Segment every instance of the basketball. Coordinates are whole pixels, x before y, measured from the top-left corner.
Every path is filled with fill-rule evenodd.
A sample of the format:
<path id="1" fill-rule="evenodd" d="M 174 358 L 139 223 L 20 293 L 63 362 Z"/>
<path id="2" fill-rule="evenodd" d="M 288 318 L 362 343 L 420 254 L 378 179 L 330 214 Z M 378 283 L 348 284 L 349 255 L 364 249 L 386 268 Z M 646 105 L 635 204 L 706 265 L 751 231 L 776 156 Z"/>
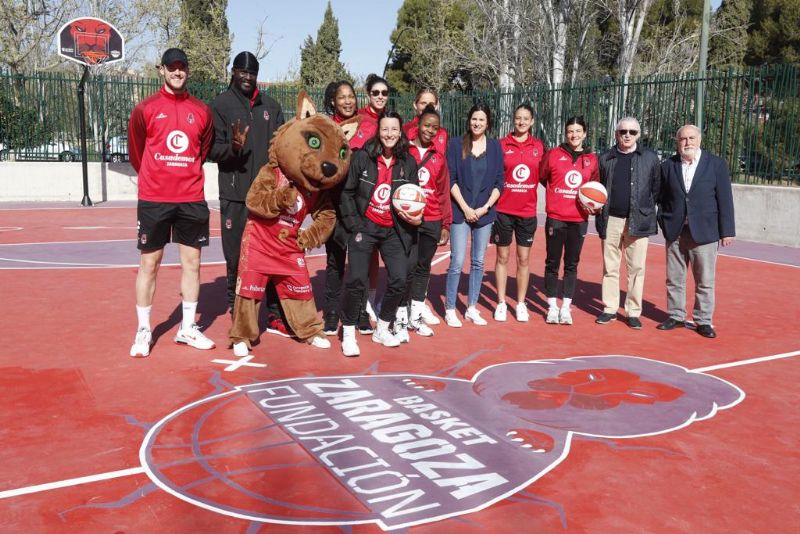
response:
<path id="1" fill-rule="evenodd" d="M 403 212 L 413 218 L 423 212 L 426 204 L 426 196 L 422 188 L 414 184 L 404 184 L 396 189 L 392 196 L 392 206 L 399 212 Z"/>
<path id="2" fill-rule="evenodd" d="M 594 181 L 590 181 L 580 187 L 578 194 L 578 198 L 581 204 L 585 207 L 592 210 L 602 208 L 605 204 L 607 200 L 607 190 L 600 182 Z"/>

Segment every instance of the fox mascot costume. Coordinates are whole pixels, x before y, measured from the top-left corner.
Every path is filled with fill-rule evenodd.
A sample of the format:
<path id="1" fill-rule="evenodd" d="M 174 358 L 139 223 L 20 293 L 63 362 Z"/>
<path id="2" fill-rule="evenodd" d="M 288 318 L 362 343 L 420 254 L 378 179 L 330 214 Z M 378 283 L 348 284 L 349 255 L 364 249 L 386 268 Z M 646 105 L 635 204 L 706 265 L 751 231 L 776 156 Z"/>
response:
<path id="1" fill-rule="evenodd" d="M 268 279 L 274 282 L 287 322 L 299 339 L 319 348 L 329 348 L 330 343 L 323 334 L 323 324 L 318 316 L 304 255 L 305 250 L 319 247 L 329 238 L 335 227 L 336 216 L 330 190 L 346 178 L 350 159 L 349 139 L 356 133 L 360 119 L 356 116 L 338 125 L 328 117 L 318 113 L 305 91 L 300 91 L 296 115 L 277 130 L 271 142 L 268 162 L 258 173 L 245 199 L 249 213 L 242 240 L 232 327 L 229 333 L 229 340 L 237 356 L 245 356 L 259 335 L 258 312 Z M 313 223 L 305 229 L 300 229 L 306 215 L 311 215 Z"/>

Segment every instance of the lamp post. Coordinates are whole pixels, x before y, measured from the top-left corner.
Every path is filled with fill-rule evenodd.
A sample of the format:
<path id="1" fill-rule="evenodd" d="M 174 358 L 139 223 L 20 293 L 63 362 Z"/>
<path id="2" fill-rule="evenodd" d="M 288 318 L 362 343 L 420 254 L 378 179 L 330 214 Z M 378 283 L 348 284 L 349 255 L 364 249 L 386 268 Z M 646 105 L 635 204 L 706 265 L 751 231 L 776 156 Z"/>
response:
<path id="1" fill-rule="evenodd" d="M 408 28 L 408 26 L 404 26 L 406 27 L 401 28 L 397 34 L 395 38 L 389 53 L 382 72 L 382 77 L 385 78 L 387 69 L 392 57 L 396 47 L 402 35 Z"/>

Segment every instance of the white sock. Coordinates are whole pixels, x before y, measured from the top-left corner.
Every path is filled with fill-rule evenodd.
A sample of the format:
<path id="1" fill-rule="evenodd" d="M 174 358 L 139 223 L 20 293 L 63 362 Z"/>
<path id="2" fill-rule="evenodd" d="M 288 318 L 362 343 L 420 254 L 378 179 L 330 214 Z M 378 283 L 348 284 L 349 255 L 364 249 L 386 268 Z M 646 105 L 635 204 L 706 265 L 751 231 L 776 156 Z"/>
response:
<path id="1" fill-rule="evenodd" d="M 564 298 L 562 304 L 562 308 L 565 309 L 569 309 L 571 305 L 572 299 L 573 298 Z"/>
<path id="2" fill-rule="evenodd" d="M 385 320 L 378 319 L 377 324 L 377 329 L 381 331 L 388 331 L 390 323 L 387 321 L 383 321 Z"/>
<path id="3" fill-rule="evenodd" d="M 152 306 L 138 306 L 137 304 L 136 308 L 138 321 L 138 329 L 144 328 L 151 331 L 150 318 Z"/>
<path id="4" fill-rule="evenodd" d="M 343 325 L 342 329 L 343 337 L 344 338 L 350 337 L 351 338 L 355 338 L 355 325 Z"/>
<path id="5" fill-rule="evenodd" d="M 183 314 L 182 318 L 181 329 L 189 329 L 195 322 L 196 309 L 198 302 L 190 302 L 182 301 L 182 308 Z"/>
<path id="6" fill-rule="evenodd" d="M 553 297 L 552 298 L 548 298 L 548 302 L 549 308 L 556 308 L 558 307 L 557 302 L 557 298 Z"/>
<path id="7" fill-rule="evenodd" d="M 411 300 L 410 312 L 411 310 L 410 317 L 412 321 L 415 321 L 421 319 L 424 307 L 424 302 L 420 301 L 415 301 Z"/>

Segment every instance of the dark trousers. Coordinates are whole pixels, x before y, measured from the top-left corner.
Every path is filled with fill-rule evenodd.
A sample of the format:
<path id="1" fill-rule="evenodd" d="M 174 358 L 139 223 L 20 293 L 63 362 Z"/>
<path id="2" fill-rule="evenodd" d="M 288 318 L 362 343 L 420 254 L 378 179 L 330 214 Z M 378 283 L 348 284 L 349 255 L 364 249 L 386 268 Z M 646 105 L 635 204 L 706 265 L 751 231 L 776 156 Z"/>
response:
<path id="1" fill-rule="evenodd" d="M 553 298 L 557 296 L 557 290 L 558 274 L 562 256 L 564 261 L 563 290 L 563 298 L 573 298 L 577 280 L 577 270 L 581 251 L 588 226 L 588 222 L 566 222 L 547 218 L 545 227 L 546 241 L 545 280 L 545 291 L 546 297 Z"/>
<path id="2" fill-rule="evenodd" d="M 342 245 L 332 237 L 326 243 L 326 262 L 323 310 L 323 317 L 327 319 L 334 316 L 338 319 L 340 315 L 341 299 L 343 284 L 346 271 L 347 247 Z M 362 299 L 361 310 L 361 315 L 366 317 L 366 305 L 368 294 L 365 292 Z"/>
<path id="3" fill-rule="evenodd" d="M 232 309 L 234 304 L 242 238 L 248 214 L 248 210 L 244 202 L 240 202 L 220 199 L 220 208 L 221 237 L 223 252 L 226 263 L 226 289 L 228 306 Z M 263 307 L 270 313 L 279 314 L 279 300 L 273 284 L 270 280 L 267 286 Z"/>
<path id="4" fill-rule="evenodd" d="M 442 221 L 425 221 L 418 227 L 417 242 L 412 246 L 409 258 L 408 294 L 411 300 L 420 301 L 425 300 L 430 277 L 432 259 L 438 247 L 438 243 L 441 236 Z"/>
<path id="5" fill-rule="evenodd" d="M 396 311 L 404 296 L 408 272 L 408 257 L 396 229 L 392 227 L 380 227 L 368 219 L 361 230 L 352 234 L 348 244 L 348 267 L 345 290 L 345 300 L 342 311 L 342 323 L 347 326 L 356 325 L 362 301 L 366 298 L 369 275 L 369 264 L 373 249 L 378 249 L 387 271 L 387 289 L 383 298 L 379 318 L 390 323 L 395 319 Z"/>

